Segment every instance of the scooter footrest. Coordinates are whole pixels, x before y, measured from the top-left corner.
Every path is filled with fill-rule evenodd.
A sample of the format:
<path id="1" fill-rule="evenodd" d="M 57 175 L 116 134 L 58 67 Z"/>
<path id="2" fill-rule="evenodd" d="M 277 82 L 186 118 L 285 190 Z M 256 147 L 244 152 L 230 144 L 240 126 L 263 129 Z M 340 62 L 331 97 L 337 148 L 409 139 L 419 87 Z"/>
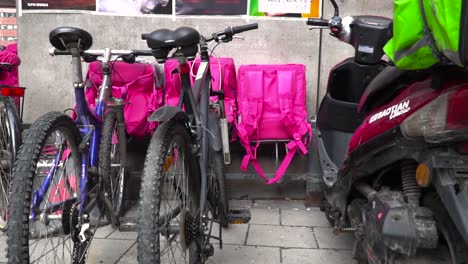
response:
<path id="1" fill-rule="evenodd" d="M 234 224 L 246 224 L 250 221 L 251 217 L 251 214 L 249 209 L 231 209 L 228 214 L 228 217 L 229 223 Z"/>
<path id="2" fill-rule="evenodd" d="M 120 220 L 119 231 L 124 232 L 136 232 L 137 230 L 138 225 L 137 222 L 138 219 L 135 217 L 121 217 Z"/>

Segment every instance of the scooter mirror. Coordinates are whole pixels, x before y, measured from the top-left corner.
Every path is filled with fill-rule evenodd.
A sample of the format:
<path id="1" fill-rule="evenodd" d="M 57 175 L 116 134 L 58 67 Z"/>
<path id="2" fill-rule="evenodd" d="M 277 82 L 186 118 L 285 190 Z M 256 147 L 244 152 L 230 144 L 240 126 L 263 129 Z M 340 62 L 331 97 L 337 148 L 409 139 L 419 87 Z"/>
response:
<path id="1" fill-rule="evenodd" d="M 339 8 L 335 0 L 330 0 L 334 8 L 335 12 L 334 11 L 334 16 L 337 17 L 339 16 Z"/>

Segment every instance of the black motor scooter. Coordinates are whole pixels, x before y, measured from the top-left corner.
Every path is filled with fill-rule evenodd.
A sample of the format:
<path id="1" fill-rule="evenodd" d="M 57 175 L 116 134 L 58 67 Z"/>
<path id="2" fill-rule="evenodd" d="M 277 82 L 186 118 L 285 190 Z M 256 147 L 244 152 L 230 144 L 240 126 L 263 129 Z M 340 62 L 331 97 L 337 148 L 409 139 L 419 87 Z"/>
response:
<path id="1" fill-rule="evenodd" d="M 335 0 L 331 1 L 336 10 L 332 20 L 308 19 L 307 24 L 314 27 L 329 28 L 331 35 L 355 48 L 355 56 L 347 59 L 337 65 L 331 70 L 326 94 L 321 102 L 314 126 L 316 154 L 319 159 L 323 189 L 323 208 L 328 219 L 337 232 L 354 232 L 355 238 L 354 257 L 365 263 L 394 263 L 401 260 L 410 261 L 426 249 L 448 248 L 452 263 L 468 263 L 468 114 L 468 70 L 455 66 L 437 66 L 421 71 L 406 71 L 398 69 L 389 62 L 382 60 L 384 46 L 392 36 L 392 19 L 373 16 L 356 16 L 340 18 Z"/>

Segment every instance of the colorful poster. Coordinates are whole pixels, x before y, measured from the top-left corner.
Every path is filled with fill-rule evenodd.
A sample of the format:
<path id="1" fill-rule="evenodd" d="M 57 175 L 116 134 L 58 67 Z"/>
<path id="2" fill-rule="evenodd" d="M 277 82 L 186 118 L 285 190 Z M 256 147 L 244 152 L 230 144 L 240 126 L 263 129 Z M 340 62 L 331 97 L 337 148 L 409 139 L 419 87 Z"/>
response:
<path id="1" fill-rule="evenodd" d="M 315 18 L 321 18 L 321 0 L 250 0 L 250 16 L 258 16 L 281 17 L 292 17 Z"/>
<path id="2" fill-rule="evenodd" d="M 98 0 L 98 11 L 104 13 L 110 13 L 131 15 L 150 14 L 172 14 L 172 0 Z"/>
<path id="3" fill-rule="evenodd" d="M 21 4 L 23 10 L 79 10 L 92 11 L 96 11 L 96 0 L 21 0 L 22 6 Z"/>
<path id="4" fill-rule="evenodd" d="M 247 0 L 177 0 L 176 5 L 176 14 L 179 15 L 245 15 L 247 12 Z"/>

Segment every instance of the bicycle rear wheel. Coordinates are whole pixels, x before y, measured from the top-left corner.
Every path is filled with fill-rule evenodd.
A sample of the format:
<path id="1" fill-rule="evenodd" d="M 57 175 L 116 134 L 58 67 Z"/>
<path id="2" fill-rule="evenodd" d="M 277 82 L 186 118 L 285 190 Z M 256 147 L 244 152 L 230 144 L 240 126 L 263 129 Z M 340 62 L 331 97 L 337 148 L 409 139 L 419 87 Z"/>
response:
<path id="1" fill-rule="evenodd" d="M 199 207 L 199 171 L 192 153 L 191 140 L 186 127 L 181 123 L 174 121 L 168 121 L 159 126 L 152 138 L 147 154 L 144 168 L 140 198 L 138 240 L 138 263 L 190 263 L 194 264 L 200 262 L 199 248 L 202 235 L 199 231 L 200 216 Z"/>
<path id="2" fill-rule="evenodd" d="M 11 187 L 12 173 L 14 164 L 19 147 L 21 143 L 21 128 L 17 110 L 12 98 L 0 96 L 0 231 L 6 231 L 7 222 L 8 216 L 9 194 Z"/>
<path id="3" fill-rule="evenodd" d="M 58 112 L 51 112 L 38 119 L 30 128 L 24 143 L 20 148 L 13 178 L 8 229 L 8 263 L 84 263 L 88 244 L 76 243 L 78 232 L 75 227 L 80 226 L 78 223 L 80 194 L 81 156 L 78 148 L 79 136 L 78 130 L 71 118 Z"/>
<path id="4" fill-rule="evenodd" d="M 125 146 L 126 142 L 125 133 L 119 133 L 119 126 L 117 118 L 117 112 L 111 109 L 104 117 L 99 156 L 99 160 L 100 174 L 102 178 L 104 190 L 103 191 L 106 200 L 106 205 L 102 205 L 105 209 L 106 215 L 109 221 L 115 226 L 119 224 L 119 219 L 122 213 L 124 202 L 124 193 L 126 170 L 126 153 L 122 149 L 126 150 Z M 125 130 L 125 126 L 120 128 Z"/>

